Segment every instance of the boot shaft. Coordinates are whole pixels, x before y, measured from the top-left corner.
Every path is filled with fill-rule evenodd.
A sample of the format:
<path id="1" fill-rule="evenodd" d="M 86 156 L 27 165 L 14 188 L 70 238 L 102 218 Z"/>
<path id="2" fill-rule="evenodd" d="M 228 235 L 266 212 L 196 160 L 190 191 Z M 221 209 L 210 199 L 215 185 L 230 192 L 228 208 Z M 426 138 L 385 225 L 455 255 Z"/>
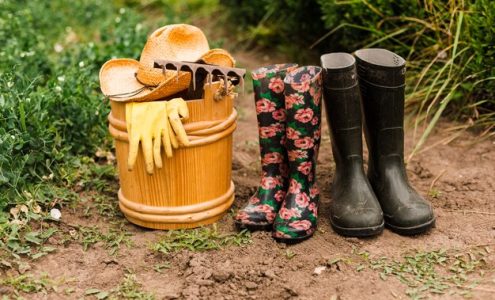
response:
<path id="1" fill-rule="evenodd" d="M 321 135 L 321 106 L 322 90 L 321 88 L 322 76 L 321 68 L 313 66 L 309 66 L 299 68 L 287 74 L 285 81 L 285 99 L 287 115 L 286 124 L 286 147 L 288 152 L 290 172 L 294 174 L 299 173 L 297 169 L 301 163 L 311 162 L 312 166 L 310 173 L 314 173 Z"/>
<path id="2" fill-rule="evenodd" d="M 357 68 L 365 118 L 365 131 L 370 157 L 370 164 L 377 163 L 381 157 L 392 156 L 398 156 L 401 163 L 403 163 L 404 148 L 404 123 L 405 75 L 405 60 L 392 52 L 384 49 L 363 49 L 355 52 L 357 60 Z"/>
<path id="3" fill-rule="evenodd" d="M 280 106 L 276 106 L 276 108 L 283 107 L 285 106 L 284 101 L 284 80 L 286 73 L 297 68 L 298 65 L 293 63 L 287 63 L 283 64 L 277 64 L 261 67 L 251 72 L 255 102 L 255 104 L 259 104 L 258 101 L 262 99 L 270 98 L 280 100 Z M 271 110 L 272 106 L 268 106 L 266 109 L 262 110 L 264 112 Z M 257 106 L 257 113 L 259 108 L 265 108 Z"/>
<path id="4" fill-rule="evenodd" d="M 252 72 L 254 97 L 256 109 L 258 124 L 259 127 L 268 126 L 277 123 L 281 123 L 285 122 L 284 78 L 287 72 L 296 68 L 297 64 L 288 63 L 286 64 L 278 64 L 261 67 L 253 71 Z"/>
<path id="5" fill-rule="evenodd" d="M 338 171 L 342 169 L 340 165 L 344 164 L 352 169 L 352 165 L 356 164 L 362 164 L 362 121 L 361 100 L 355 63 L 355 59 L 352 55 L 345 53 L 331 53 L 321 56 L 321 62 L 323 69 L 323 76 L 324 98 L 328 123 L 332 142 L 332 149 L 337 167 Z"/>
<path id="6" fill-rule="evenodd" d="M 284 146 L 285 140 L 285 128 L 286 114 L 284 92 L 285 85 L 283 81 L 287 72 L 295 69 L 298 65 L 289 63 L 287 64 L 279 64 L 262 67 L 257 69 L 252 72 L 254 94 L 257 117 L 259 134 L 260 156 L 261 154 L 263 177 L 270 176 L 278 176 L 277 180 L 286 181 L 283 177 L 287 177 L 287 153 Z"/>

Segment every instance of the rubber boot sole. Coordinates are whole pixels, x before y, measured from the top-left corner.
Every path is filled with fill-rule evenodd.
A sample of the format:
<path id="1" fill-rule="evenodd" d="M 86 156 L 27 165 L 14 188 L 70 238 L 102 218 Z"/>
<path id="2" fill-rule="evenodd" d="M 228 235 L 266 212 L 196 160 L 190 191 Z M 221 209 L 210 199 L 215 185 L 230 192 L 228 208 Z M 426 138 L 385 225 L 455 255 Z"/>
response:
<path id="1" fill-rule="evenodd" d="M 436 217 L 435 219 L 434 217 L 433 219 L 423 224 L 410 227 L 399 227 L 385 222 L 385 226 L 391 230 L 392 231 L 401 235 L 410 236 L 420 234 L 425 232 L 435 226 Z"/>
<path id="2" fill-rule="evenodd" d="M 290 245 L 296 244 L 304 241 L 308 239 L 313 236 L 314 232 L 313 234 L 304 237 L 298 238 L 285 238 L 273 237 L 276 242 L 280 243 L 284 243 Z"/>
<path id="3" fill-rule="evenodd" d="M 332 227 L 335 232 L 339 234 L 344 236 L 355 237 L 368 237 L 378 235 L 382 233 L 384 228 L 384 222 L 381 224 L 377 226 L 366 227 L 362 228 L 347 228 L 338 226 L 334 224 L 330 221 Z"/>
<path id="4" fill-rule="evenodd" d="M 241 230 L 247 229 L 247 230 L 252 232 L 257 231 L 271 231 L 273 227 L 273 224 L 247 224 L 236 221 L 234 221 L 235 224 L 238 229 Z"/>

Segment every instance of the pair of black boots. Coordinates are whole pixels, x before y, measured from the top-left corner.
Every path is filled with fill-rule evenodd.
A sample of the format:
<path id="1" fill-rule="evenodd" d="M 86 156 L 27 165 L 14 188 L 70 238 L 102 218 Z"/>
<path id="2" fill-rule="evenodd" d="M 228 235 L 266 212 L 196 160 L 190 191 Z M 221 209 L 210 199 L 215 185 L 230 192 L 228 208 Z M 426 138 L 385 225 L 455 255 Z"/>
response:
<path id="1" fill-rule="evenodd" d="M 355 52 L 354 56 L 347 53 L 334 53 L 326 54 L 321 57 L 321 63 L 324 70 L 323 76 L 324 98 L 331 135 L 332 147 L 336 168 L 336 173 L 332 190 L 331 215 L 331 225 L 337 233 L 348 236 L 364 237 L 380 234 L 385 226 L 400 234 L 413 235 L 426 231 L 434 225 L 435 219 L 431 206 L 411 186 L 408 181 L 404 164 L 404 111 L 405 59 L 387 50 L 381 49 L 363 49 Z M 364 174 L 362 148 L 362 116 L 364 116 L 365 134 L 369 152 L 368 169 L 368 176 Z"/>

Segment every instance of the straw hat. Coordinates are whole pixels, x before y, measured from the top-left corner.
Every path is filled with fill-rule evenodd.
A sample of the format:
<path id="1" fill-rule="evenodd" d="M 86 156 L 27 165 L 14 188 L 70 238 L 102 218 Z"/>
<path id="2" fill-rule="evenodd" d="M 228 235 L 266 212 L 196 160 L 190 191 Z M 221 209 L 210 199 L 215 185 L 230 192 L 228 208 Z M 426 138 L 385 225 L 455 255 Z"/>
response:
<path id="1" fill-rule="evenodd" d="M 113 59 L 106 62 L 102 67 L 99 74 L 101 90 L 108 97 L 114 101 L 126 102 L 131 101 L 150 101 L 165 98 L 188 88 L 192 75 L 188 72 L 180 72 L 167 70 L 164 75 L 162 70 L 154 67 L 154 61 L 160 59 L 179 61 L 192 62 L 200 60 L 206 63 L 228 67 L 233 67 L 235 62 L 231 55 L 223 49 L 209 49 L 208 41 L 202 31 L 195 26 L 184 24 L 175 24 L 162 27 L 153 32 L 148 39 L 142 51 L 139 62 L 132 59 Z"/>

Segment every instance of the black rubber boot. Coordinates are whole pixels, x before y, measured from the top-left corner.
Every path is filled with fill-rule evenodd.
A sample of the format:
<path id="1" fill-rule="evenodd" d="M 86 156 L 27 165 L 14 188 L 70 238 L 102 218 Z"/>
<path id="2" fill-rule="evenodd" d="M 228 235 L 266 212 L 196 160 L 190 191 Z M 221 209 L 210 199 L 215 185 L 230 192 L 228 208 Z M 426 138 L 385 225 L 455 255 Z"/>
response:
<path id="1" fill-rule="evenodd" d="M 359 82 L 363 103 L 365 119 L 365 131 L 369 152 L 368 177 L 384 213 L 385 225 L 392 230 L 402 235 L 412 235 L 422 233 L 434 225 L 435 219 L 431 205 L 418 194 L 409 184 L 404 163 L 404 119 L 405 59 L 385 49 L 363 49 L 355 52 L 357 60 Z"/>
<path id="2" fill-rule="evenodd" d="M 333 155 L 336 165 L 336 173 L 332 188 L 332 196 L 330 222 L 334 230 L 341 235 L 360 237 L 376 235 L 382 233 L 384 225 L 383 215 L 380 205 L 364 172 L 362 150 L 362 122 L 361 101 L 355 64 L 355 58 L 347 53 L 332 53 L 321 56 L 321 63 L 324 70 L 324 99 L 331 138 Z"/>

